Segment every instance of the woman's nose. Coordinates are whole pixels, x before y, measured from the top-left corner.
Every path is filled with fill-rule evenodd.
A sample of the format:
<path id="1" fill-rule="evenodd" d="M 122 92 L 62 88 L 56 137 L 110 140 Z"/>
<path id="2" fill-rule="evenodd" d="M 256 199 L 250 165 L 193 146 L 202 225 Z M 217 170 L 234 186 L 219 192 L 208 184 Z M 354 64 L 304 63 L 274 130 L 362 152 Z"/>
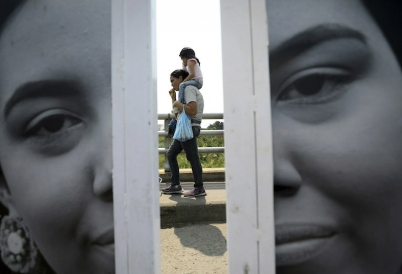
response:
<path id="1" fill-rule="evenodd" d="M 94 184 L 93 182 L 94 193 L 96 196 L 106 201 L 112 201 L 113 199 L 112 177 L 112 173 L 111 166 L 112 165 L 108 166 L 104 165 L 106 166 L 100 166 L 96 168 L 95 175 Z"/>
<path id="2" fill-rule="evenodd" d="M 95 195 L 100 198 L 106 201 L 113 201 L 113 192 L 112 169 L 112 155 L 111 138 L 106 138 L 104 138 L 108 141 L 103 142 L 108 144 L 103 146 L 98 147 L 96 153 L 94 161 L 95 162 L 94 169 L 94 173 L 93 190 Z"/>
<path id="3" fill-rule="evenodd" d="M 282 196 L 291 196 L 296 194 L 300 188 L 302 184 L 302 178 L 295 164 L 295 158 L 297 146 L 294 142 L 294 136 L 283 127 L 283 125 L 277 123 L 273 123 L 273 141 L 274 183 L 274 194 Z"/>
<path id="4" fill-rule="evenodd" d="M 277 157 L 274 153 L 274 194 L 282 196 L 291 196 L 296 194 L 301 187 L 302 179 L 300 175 L 294 166 L 289 159 Z"/>

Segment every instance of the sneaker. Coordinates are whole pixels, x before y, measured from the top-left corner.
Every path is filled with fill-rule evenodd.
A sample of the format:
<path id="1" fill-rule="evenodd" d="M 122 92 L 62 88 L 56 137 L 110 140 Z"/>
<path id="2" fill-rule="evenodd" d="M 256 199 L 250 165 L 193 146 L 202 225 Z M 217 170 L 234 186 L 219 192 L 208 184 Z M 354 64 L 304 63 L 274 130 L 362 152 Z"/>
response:
<path id="1" fill-rule="evenodd" d="M 173 185 L 171 184 L 167 187 L 162 189 L 162 193 L 165 194 L 182 194 L 183 191 L 181 185 Z"/>
<path id="2" fill-rule="evenodd" d="M 184 193 L 184 196 L 187 197 L 191 197 L 206 196 L 206 193 L 204 187 L 200 188 L 195 188 Z"/>

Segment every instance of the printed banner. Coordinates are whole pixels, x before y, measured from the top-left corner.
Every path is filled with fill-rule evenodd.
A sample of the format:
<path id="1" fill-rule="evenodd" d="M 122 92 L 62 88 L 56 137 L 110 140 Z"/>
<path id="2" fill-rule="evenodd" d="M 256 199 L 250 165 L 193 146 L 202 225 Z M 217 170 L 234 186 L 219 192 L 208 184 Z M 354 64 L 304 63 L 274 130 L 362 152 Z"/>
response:
<path id="1" fill-rule="evenodd" d="M 267 0 L 270 47 L 270 69 L 272 100 L 274 167 L 274 190 L 276 249 L 276 268 L 278 274 L 361 273 L 401 273 L 402 259 L 402 181 L 402 76 L 401 1 L 315 0 Z"/>

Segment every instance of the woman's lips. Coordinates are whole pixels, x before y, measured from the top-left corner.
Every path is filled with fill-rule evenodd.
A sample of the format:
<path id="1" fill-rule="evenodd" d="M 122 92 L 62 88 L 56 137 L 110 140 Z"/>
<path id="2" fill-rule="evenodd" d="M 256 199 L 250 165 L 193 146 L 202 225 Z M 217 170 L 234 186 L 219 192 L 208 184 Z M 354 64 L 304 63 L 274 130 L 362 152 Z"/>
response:
<path id="1" fill-rule="evenodd" d="M 332 228 L 327 226 L 300 224 L 290 224 L 288 225 L 279 225 L 275 227 L 276 243 L 276 266 L 278 267 L 299 264 L 309 260 L 317 256 L 322 252 L 333 242 L 337 232 Z"/>
<path id="2" fill-rule="evenodd" d="M 109 246 L 114 245 L 114 231 L 112 228 L 111 230 L 107 230 L 107 231 L 98 235 L 93 239 L 92 244 L 92 245 L 101 246 Z"/>

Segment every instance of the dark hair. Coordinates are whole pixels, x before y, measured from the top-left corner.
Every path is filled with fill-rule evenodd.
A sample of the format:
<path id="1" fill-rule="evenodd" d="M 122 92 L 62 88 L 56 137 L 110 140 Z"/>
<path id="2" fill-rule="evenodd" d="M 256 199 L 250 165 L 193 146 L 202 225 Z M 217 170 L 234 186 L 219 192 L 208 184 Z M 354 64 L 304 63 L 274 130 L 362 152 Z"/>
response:
<path id="1" fill-rule="evenodd" d="M 192 48 L 188 47 L 184 47 L 180 52 L 179 55 L 180 57 L 184 57 L 189 59 L 193 58 L 197 60 L 197 61 L 200 66 L 200 62 L 198 58 L 196 57 L 195 52 Z"/>
<path id="2" fill-rule="evenodd" d="M 384 1 L 374 0 L 362 0 L 365 5 L 381 30 L 393 51 L 399 63 L 400 67 L 402 67 L 402 37 L 401 33 L 402 29 L 402 0 L 388 0 Z"/>
<path id="3" fill-rule="evenodd" d="M 181 76 L 183 80 L 190 74 L 186 71 L 182 69 L 179 69 L 175 70 L 169 75 L 176 78 L 179 78 Z"/>
<path id="4" fill-rule="evenodd" d="M 13 13 L 16 9 L 18 7 L 26 0 L 0 0 L 0 35 L 1 33 L 3 28 L 9 18 Z"/>

